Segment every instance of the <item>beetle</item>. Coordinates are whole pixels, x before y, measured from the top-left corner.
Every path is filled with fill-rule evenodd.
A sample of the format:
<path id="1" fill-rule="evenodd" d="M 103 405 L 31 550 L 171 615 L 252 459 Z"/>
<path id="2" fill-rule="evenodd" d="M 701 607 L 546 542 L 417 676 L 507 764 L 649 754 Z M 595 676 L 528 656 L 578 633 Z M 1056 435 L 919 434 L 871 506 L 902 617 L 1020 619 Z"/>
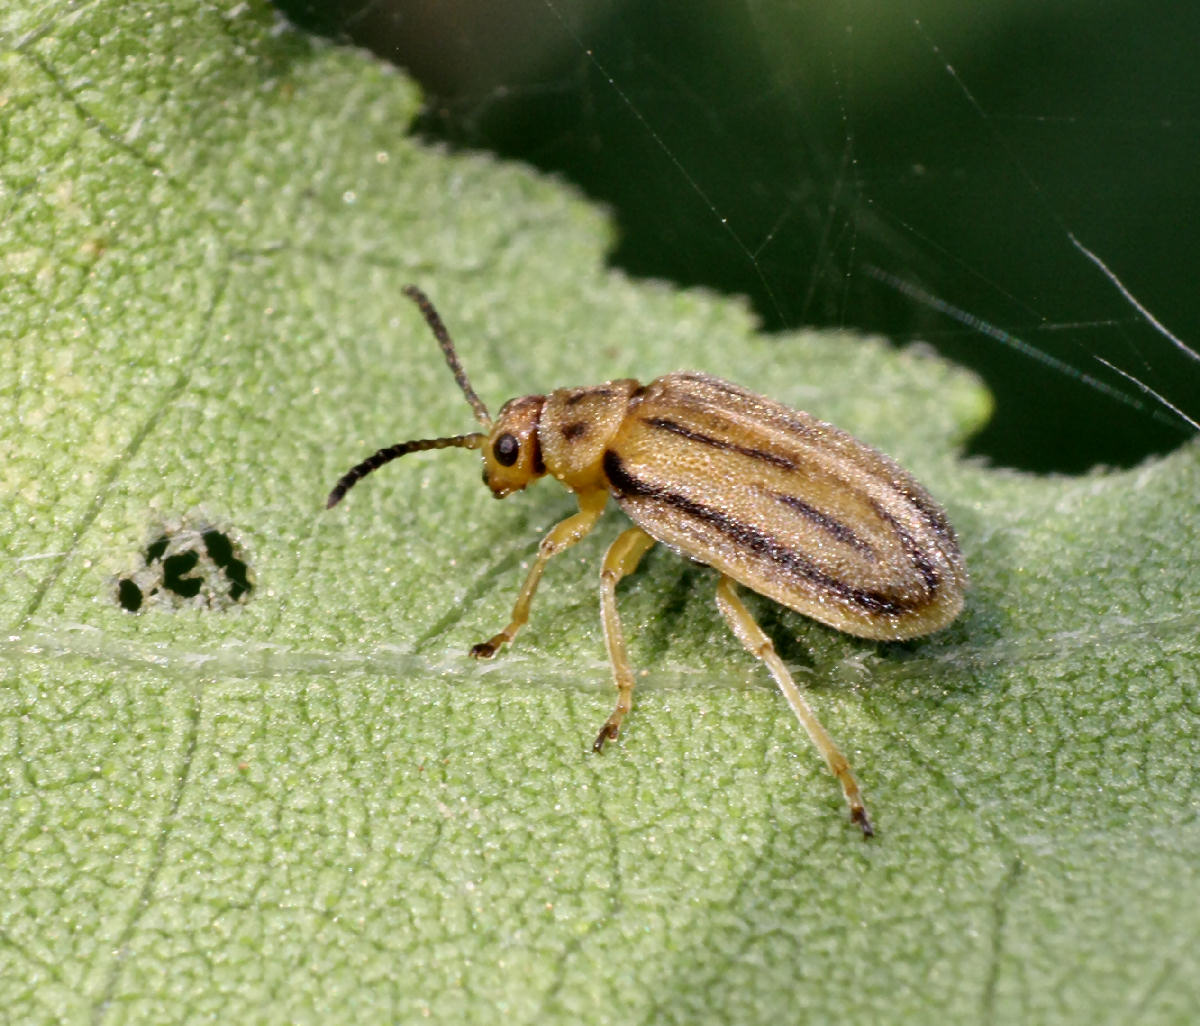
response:
<path id="1" fill-rule="evenodd" d="M 483 431 L 455 436 L 407 441 L 380 450 L 345 473 L 328 495 L 327 508 L 333 508 L 360 479 L 396 458 L 418 451 L 456 447 L 481 451 L 484 483 L 500 499 L 549 474 L 576 495 L 579 509 L 544 536 L 504 629 L 470 649 L 475 658 L 490 658 L 527 623 L 531 602 L 548 561 L 587 536 L 612 497 L 634 523 L 612 542 L 602 562 L 600 596 L 604 638 L 619 697 L 593 744 L 595 752 L 616 738 L 631 707 L 634 678 L 616 605 L 616 587 L 656 542 L 717 571 L 716 604 L 738 640 L 766 666 L 842 788 L 852 819 L 868 838 L 874 831 L 852 768 L 814 713 L 778 654 L 736 592 L 739 584 L 849 635 L 895 641 L 924 635 L 950 624 L 962 610 L 968 575 L 957 539 L 944 511 L 915 479 L 888 457 L 830 424 L 718 378 L 698 372 L 672 372 L 643 385 L 630 378 L 511 399 L 493 420 L 462 369 L 451 337 L 430 299 L 415 285 L 402 290 L 418 306 Z"/>

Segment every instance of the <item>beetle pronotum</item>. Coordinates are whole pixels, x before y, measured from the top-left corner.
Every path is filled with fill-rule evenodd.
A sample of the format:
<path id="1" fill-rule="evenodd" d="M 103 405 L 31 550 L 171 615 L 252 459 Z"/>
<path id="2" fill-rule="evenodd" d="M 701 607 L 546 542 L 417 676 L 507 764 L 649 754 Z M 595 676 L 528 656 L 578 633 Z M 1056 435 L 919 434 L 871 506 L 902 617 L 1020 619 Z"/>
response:
<path id="1" fill-rule="evenodd" d="M 602 563 L 600 596 L 604 637 L 619 698 L 595 740 L 595 751 L 617 736 L 631 705 L 634 678 L 615 601 L 616 587 L 657 541 L 717 571 L 716 603 L 736 636 L 766 666 L 842 788 L 853 820 L 868 837 L 874 832 L 852 769 L 804 698 L 773 646 L 736 593 L 738 583 L 838 630 L 869 639 L 902 640 L 926 634 L 949 624 L 961 610 L 967 581 L 964 560 L 946 515 L 921 485 L 889 458 L 833 426 L 708 374 L 675 371 L 643 386 L 632 378 L 511 399 L 494 420 L 469 383 L 444 324 L 425 293 L 410 284 L 402 291 L 419 306 L 483 432 L 407 442 L 381 449 L 341 477 L 327 499 L 327 509 L 335 506 L 358 480 L 395 458 L 417 451 L 450 447 L 482 450 L 485 483 L 500 499 L 548 473 L 577 495 L 579 510 L 545 535 L 504 629 L 470 650 L 474 657 L 490 658 L 522 628 L 547 561 L 590 533 L 612 496 L 635 524 L 613 540 Z"/>

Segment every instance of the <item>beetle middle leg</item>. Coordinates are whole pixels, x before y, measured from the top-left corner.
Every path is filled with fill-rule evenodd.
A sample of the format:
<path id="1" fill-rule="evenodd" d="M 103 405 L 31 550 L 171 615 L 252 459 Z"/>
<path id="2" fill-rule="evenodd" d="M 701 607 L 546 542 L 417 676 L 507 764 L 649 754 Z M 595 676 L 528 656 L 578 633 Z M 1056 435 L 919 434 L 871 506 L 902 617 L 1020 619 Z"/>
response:
<path id="1" fill-rule="evenodd" d="M 590 532 L 604 511 L 608 497 L 607 491 L 598 490 L 578 494 L 579 512 L 565 519 L 552 528 L 542 540 L 535 560 L 529 571 L 512 611 L 510 623 L 505 629 L 488 640 L 473 646 L 469 653 L 476 658 L 491 658 L 503 644 L 510 642 L 528 619 L 530 606 L 546 564 L 554 556 L 575 544 Z"/>
<path id="2" fill-rule="evenodd" d="M 841 785 L 850 810 L 851 820 L 859 825 L 866 837 L 872 836 L 874 832 L 858 785 L 849 764 L 804 698 L 770 640 L 737 595 L 733 580 L 723 574 L 717 586 L 716 603 L 737 637 L 750 652 L 765 663 L 802 725 Z"/>
<path id="3" fill-rule="evenodd" d="M 633 572 L 644 554 L 655 544 L 655 540 L 641 528 L 631 527 L 617 537 L 607 551 L 601 570 L 601 609 L 605 640 L 618 692 L 618 700 L 613 712 L 602 727 L 593 744 L 594 751 L 601 751 L 605 742 L 617 738 L 623 717 L 630 711 L 634 678 L 616 605 L 616 586 L 623 577 Z"/>

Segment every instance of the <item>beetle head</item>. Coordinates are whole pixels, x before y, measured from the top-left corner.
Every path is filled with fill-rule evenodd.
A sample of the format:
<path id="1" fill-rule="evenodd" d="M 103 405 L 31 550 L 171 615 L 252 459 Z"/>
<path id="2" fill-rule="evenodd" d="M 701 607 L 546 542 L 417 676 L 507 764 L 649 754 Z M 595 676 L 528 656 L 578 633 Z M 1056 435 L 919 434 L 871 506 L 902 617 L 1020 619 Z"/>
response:
<path id="1" fill-rule="evenodd" d="M 483 479 L 496 498 L 502 498 L 525 487 L 546 472 L 538 436 L 538 427 L 545 396 L 531 395 L 511 400 L 502 408 L 482 447 L 484 465 Z"/>

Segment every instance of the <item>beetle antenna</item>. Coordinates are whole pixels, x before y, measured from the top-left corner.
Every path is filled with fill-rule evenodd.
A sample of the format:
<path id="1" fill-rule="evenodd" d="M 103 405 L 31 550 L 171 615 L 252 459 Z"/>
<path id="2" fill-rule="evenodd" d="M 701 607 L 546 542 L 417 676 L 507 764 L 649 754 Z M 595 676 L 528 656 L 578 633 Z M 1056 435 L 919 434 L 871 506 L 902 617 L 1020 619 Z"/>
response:
<path id="1" fill-rule="evenodd" d="M 490 429 L 493 423 L 486 406 L 473 389 L 459 360 L 449 333 L 432 303 L 422 290 L 410 283 L 401 290 L 417 305 L 437 340 L 456 381 L 472 408 L 476 418 L 485 428 Z"/>
<path id="2" fill-rule="evenodd" d="M 375 454 L 355 466 L 341 477 L 327 498 L 326 509 L 336 506 L 351 487 L 365 476 L 393 460 L 412 452 L 451 447 L 457 447 L 469 449 L 480 449 L 488 437 L 480 432 L 471 434 L 440 438 L 408 441 L 378 450 Z"/>

